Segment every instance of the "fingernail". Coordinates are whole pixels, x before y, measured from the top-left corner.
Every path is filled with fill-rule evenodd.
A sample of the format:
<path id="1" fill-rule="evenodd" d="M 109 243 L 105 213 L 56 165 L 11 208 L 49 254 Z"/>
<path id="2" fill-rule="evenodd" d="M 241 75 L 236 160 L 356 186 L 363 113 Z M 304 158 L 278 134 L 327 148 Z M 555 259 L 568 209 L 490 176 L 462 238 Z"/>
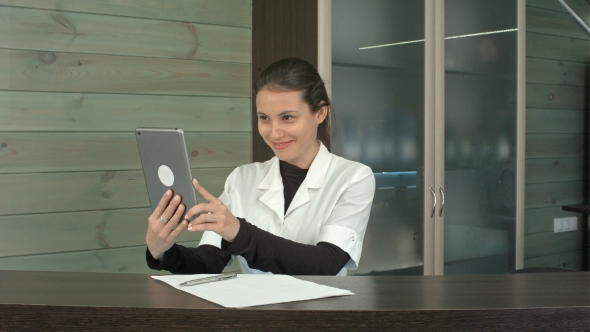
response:
<path id="1" fill-rule="evenodd" d="M 171 194 L 171 190 L 169 188 L 166 192 L 167 195 Z"/>
<path id="2" fill-rule="evenodd" d="M 195 183 L 199 183 L 198 182 L 194 177 L 193 180 Z"/>
<path id="3" fill-rule="evenodd" d="M 190 224 L 188 227 L 189 232 L 191 229 L 192 231 L 192 227 Z"/>

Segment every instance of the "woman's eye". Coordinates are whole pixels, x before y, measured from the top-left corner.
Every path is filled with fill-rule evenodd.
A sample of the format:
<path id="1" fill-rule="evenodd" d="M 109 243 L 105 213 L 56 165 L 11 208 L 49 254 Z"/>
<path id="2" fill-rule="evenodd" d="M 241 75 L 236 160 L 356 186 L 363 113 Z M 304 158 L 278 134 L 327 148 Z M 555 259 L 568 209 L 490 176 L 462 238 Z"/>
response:
<path id="1" fill-rule="evenodd" d="M 287 121 L 292 119 L 294 117 L 290 115 L 285 115 L 284 117 L 283 115 L 283 119 Z"/>
<path id="2" fill-rule="evenodd" d="M 259 119 L 262 121 L 264 121 L 268 119 L 268 117 L 263 115 L 259 116 Z"/>

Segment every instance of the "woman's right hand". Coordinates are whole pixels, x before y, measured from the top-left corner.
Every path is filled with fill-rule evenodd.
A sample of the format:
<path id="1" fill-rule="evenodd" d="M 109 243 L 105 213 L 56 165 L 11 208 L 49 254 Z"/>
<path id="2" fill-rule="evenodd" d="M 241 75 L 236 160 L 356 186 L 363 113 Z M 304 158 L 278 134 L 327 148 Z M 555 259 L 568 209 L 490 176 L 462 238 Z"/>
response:
<path id="1" fill-rule="evenodd" d="M 177 195 L 171 199 L 172 194 L 172 190 L 168 190 L 164 194 L 162 198 L 154 211 L 148 219 L 148 228 L 146 238 L 146 242 L 148 249 L 153 257 L 158 260 L 162 260 L 164 253 L 174 245 L 177 236 L 187 227 L 188 223 L 185 219 L 179 224 L 185 209 L 184 205 L 180 204 L 181 198 Z M 169 221 L 163 222 L 161 218 Z M 177 224 L 178 226 L 174 228 Z"/>

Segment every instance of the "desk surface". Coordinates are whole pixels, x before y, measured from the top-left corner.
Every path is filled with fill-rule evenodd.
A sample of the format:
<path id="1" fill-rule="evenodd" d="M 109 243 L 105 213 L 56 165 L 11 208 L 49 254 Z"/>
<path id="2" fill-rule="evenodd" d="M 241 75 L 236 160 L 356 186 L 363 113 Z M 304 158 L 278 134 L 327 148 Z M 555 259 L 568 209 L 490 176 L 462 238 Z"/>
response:
<path id="1" fill-rule="evenodd" d="M 413 323 L 414 330 L 419 330 L 416 319 L 427 329 L 432 328 L 427 322 L 440 325 L 446 318 L 454 324 L 509 321 L 513 324 L 523 319 L 530 324 L 543 323 L 545 327 L 560 320 L 570 329 L 581 324 L 587 329 L 590 324 L 590 272 L 566 273 L 450 276 L 303 277 L 298 278 L 349 290 L 357 295 L 240 309 L 227 309 L 175 289 L 146 275 L 132 274 L 79 273 L 0 271 L 0 328 L 13 327 L 22 319 L 39 319 L 47 327 L 64 329 L 63 325 L 54 325 L 83 316 L 87 325 L 93 323 L 88 319 L 88 310 L 92 309 L 92 317 L 101 318 L 101 322 L 117 320 L 117 313 L 126 312 L 123 319 L 127 323 L 137 320 L 145 322 L 160 316 L 167 318 L 166 329 L 173 330 L 176 325 L 170 323 L 174 316 L 182 317 L 182 326 L 187 327 L 192 318 L 201 328 L 214 321 L 236 319 L 234 328 L 279 328 L 294 325 L 289 316 L 301 324 L 304 316 L 317 317 L 315 323 L 322 321 L 337 329 L 338 322 L 353 324 L 365 319 L 371 319 L 370 324 L 389 324 L 385 325 L 362 325 L 366 327 L 402 327 L 402 323 Z M 251 323 L 264 325 L 247 325 L 246 320 L 255 318 Z M 276 321 L 278 311 L 283 321 Z M 217 317 L 210 322 L 204 318 Z M 296 325 L 302 329 L 307 325 Z"/>

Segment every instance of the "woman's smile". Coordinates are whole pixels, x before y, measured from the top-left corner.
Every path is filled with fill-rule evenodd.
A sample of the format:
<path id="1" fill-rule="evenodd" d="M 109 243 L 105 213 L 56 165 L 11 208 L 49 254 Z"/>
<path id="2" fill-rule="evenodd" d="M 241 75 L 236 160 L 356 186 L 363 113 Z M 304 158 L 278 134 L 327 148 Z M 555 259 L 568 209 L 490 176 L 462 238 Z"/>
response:
<path id="1" fill-rule="evenodd" d="M 272 142 L 273 147 L 276 149 L 284 149 L 286 148 L 294 142 L 294 141 L 290 140 L 292 141 L 276 142 Z"/>

